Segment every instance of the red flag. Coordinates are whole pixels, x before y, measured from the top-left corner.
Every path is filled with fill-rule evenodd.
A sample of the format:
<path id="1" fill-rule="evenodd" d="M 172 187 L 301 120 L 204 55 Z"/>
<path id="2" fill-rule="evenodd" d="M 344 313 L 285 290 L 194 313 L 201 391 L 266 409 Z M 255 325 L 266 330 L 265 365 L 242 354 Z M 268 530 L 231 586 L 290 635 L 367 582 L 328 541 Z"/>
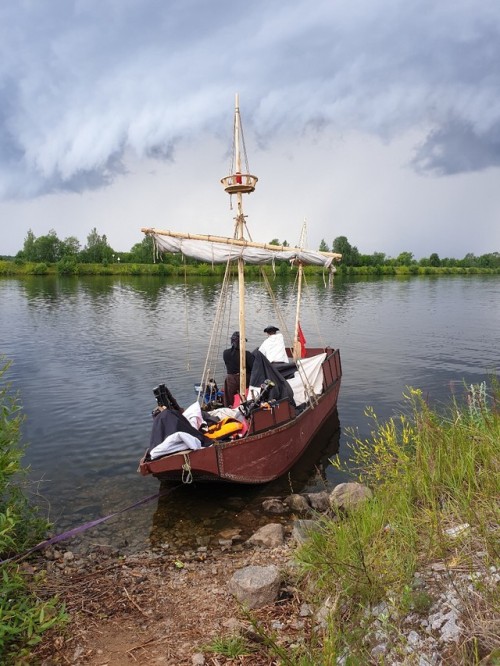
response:
<path id="1" fill-rule="evenodd" d="M 306 354 L 306 350 L 305 347 L 306 343 L 306 339 L 305 338 L 299 322 L 298 325 L 298 341 L 300 342 L 301 348 L 301 358 L 304 358 Z"/>

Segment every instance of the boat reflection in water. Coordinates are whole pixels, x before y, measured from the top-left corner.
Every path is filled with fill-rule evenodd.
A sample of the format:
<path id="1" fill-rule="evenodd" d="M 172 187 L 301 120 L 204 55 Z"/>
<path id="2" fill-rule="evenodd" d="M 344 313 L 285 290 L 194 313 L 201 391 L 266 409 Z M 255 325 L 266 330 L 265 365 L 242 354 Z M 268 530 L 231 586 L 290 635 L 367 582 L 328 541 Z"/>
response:
<path id="1" fill-rule="evenodd" d="M 243 541 L 261 526 L 271 522 L 288 522 L 289 515 L 282 516 L 266 514 L 262 508 L 262 501 L 272 497 L 283 498 L 293 493 L 311 493 L 332 489 L 332 481 L 328 479 L 327 471 L 331 466 L 330 460 L 338 454 L 341 431 L 337 409 L 335 409 L 301 458 L 286 475 L 265 485 L 233 485 L 211 483 L 175 484 L 171 482 L 161 482 L 161 488 L 166 494 L 159 499 L 150 535 L 151 547 L 167 547 L 173 551 L 195 549 L 201 546 L 218 545 L 220 540 L 232 538 Z"/>

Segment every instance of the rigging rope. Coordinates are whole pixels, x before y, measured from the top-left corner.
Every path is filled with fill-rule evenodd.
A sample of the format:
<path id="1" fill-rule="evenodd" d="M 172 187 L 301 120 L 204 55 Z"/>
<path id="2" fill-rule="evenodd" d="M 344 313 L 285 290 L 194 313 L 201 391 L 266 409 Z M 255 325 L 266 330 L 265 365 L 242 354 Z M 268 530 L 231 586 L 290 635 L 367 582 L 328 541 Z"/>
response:
<path id="1" fill-rule="evenodd" d="M 309 311 L 312 315 L 313 322 L 315 331 L 320 342 L 321 347 L 325 348 L 325 341 L 321 332 L 319 325 L 318 319 L 316 315 L 316 308 L 309 308 Z M 303 283 L 304 289 L 307 294 L 310 294 L 309 287 L 305 274 L 303 274 Z M 313 302 L 311 298 L 308 298 L 308 304 Z"/>
<path id="2" fill-rule="evenodd" d="M 221 357 L 221 345 L 223 338 L 223 330 L 226 321 L 226 334 L 224 339 L 229 338 L 229 325 L 233 291 L 231 281 L 231 271 L 232 265 L 230 257 L 227 262 L 211 333 L 208 346 L 207 354 L 202 374 L 198 399 L 200 403 L 205 394 L 205 389 L 211 377 L 215 379 L 218 363 Z"/>
<path id="3" fill-rule="evenodd" d="M 193 477 L 190 462 L 189 454 L 183 453 L 184 461 L 182 468 L 182 475 L 181 480 L 183 484 L 191 484 L 193 481 Z"/>
<path id="4" fill-rule="evenodd" d="M 190 371 L 191 367 L 190 356 L 190 331 L 189 326 L 188 305 L 187 282 L 187 267 L 184 255 L 182 255 L 184 260 L 184 301 L 185 319 L 186 341 L 187 342 L 186 349 L 186 370 Z"/>
<path id="5" fill-rule="evenodd" d="M 284 337 L 289 347 L 293 350 L 294 336 L 290 335 L 282 310 L 278 304 L 277 300 L 267 275 L 262 266 L 261 270 L 264 282 L 274 306 L 281 329 L 284 331 Z M 304 369 L 300 363 L 298 363 L 297 368 L 310 406 L 313 407 L 318 403 L 318 399 Z M 294 285 L 298 282 L 296 278 Z"/>

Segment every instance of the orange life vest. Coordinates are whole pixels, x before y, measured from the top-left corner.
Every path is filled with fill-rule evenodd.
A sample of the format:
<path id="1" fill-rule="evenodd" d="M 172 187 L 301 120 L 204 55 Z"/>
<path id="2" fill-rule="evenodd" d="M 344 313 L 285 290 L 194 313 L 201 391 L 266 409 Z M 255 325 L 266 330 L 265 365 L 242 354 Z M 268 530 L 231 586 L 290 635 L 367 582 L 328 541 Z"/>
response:
<path id="1" fill-rule="evenodd" d="M 239 421 L 231 417 L 227 417 L 215 424 L 209 426 L 207 432 L 204 433 L 205 437 L 212 439 L 219 439 L 227 437 L 232 434 L 239 432 L 243 429 L 243 424 Z"/>

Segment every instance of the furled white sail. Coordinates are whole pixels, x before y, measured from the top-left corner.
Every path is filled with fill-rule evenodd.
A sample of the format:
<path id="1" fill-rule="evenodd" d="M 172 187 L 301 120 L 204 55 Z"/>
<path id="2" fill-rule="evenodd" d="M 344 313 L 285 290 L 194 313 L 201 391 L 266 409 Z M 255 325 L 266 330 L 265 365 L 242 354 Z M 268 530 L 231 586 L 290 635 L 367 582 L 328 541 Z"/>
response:
<path id="1" fill-rule="evenodd" d="M 256 243 L 244 240 L 206 236 L 195 236 L 166 231 L 159 231 L 155 229 L 144 229 L 142 230 L 153 238 L 157 249 L 162 252 L 181 253 L 190 258 L 209 263 L 225 263 L 229 260 L 243 259 L 245 263 L 254 264 L 269 264 L 275 261 L 287 261 L 301 263 L 307 265 L 319 265 L 329 269 L 335 259 L 340 259 L 341 255 L 329 252 L 322 252 L 290 247 Z"/>

